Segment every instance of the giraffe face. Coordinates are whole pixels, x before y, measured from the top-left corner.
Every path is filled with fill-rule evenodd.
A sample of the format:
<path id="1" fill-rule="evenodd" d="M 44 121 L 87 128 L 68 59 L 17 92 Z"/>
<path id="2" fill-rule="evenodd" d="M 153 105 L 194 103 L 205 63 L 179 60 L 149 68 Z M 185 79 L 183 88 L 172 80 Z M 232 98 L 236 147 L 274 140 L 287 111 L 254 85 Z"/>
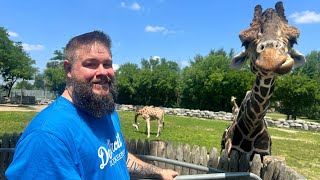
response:
<path id="1" fill-rule="evenodd" d="M 300 33 L 296 27 L 289 25 L 284 14 L 284 9 L 282 3 L 278 2 L 274 9 L 269 8 L 262 13 L 262 9 L 260 5 L 255 6 L 254 18 L 251 23 L 251 27 L 249 29 L 241 31 L 239 36 L 243 46 L 245 47 L 245 51 L 234 57 L 231 67 L 237 68 L 241 68 L 245 60 L 249 58 L 250 62 L 252 72 L 259 76 L 268 76 L 278 74 L 285 74 L 289 72 L 294 65 L 300 65 L 304 63 L 305 59 L 303 55 L 293 49 L 293 45 L 296 43 Z"/>

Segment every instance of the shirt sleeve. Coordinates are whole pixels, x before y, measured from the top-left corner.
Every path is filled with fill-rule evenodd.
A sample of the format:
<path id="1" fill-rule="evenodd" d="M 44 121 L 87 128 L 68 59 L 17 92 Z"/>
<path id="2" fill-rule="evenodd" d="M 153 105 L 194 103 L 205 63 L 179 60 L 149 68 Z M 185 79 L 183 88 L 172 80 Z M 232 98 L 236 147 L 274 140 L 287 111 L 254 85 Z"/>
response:
<path id="1" fill-rule="evenodd" d="M 6 176 L 9 180 L 12 179 L 81 179 L 81 178 L 77 170 L 76 165 L 72 159 L 71 153 L 66 144 L 50 132 L 38 130 L 31 133 L 22 139 L 17 146 L 15 150 L 14 157 L 13 161 L 9 167 L 6 172 Z"/>

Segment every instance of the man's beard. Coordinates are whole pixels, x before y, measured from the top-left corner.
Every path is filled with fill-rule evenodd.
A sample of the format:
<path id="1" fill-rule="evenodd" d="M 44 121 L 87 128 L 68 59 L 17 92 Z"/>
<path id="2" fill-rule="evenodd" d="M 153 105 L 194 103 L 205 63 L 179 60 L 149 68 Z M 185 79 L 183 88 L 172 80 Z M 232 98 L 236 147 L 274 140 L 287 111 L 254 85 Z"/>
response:
<path id="1" fill-rule="evenodd" d="M 115 100 L 117 96 L 117 92 L 115 84 L 115 79 L 109 79 L 110 82 L 109 91 L 106 95 L 100 95 L 93 93 L 93 92 L 92 88 L 94 84 L 92 81 L 88 82 L 83 82 L 78 80 L 72 77 L 71 82 L 71 86 L 73 87 L 72 96 L 74 103 L 87 113 L 95 117 L 101 117 L 107 113 L 111 113 L 114 112 L 115 108 Z M 109 90 L 104 87 L 100 87 L 105 90 Z"/>

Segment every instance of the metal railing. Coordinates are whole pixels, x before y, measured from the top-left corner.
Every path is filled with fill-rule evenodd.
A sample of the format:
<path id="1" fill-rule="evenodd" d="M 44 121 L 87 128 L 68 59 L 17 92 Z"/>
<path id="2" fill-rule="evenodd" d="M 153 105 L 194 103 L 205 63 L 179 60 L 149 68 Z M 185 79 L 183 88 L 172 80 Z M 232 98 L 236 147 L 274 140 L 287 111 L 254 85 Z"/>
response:
<path id="1" fill-rule="evenodd" d="M 236 178 L 249 179 L 258 180 L 262 180 L 260 177 L 252 173 L 248 172 L 227 172 L 217 169 L 209 167 L 198 165 L 193 164 L 175 160 L 160 157 L 148 155 L 134 155 L 142 159 L 152 161 L 156 161 L 175 165 L 192 169 L 202 171 L 208 173 L 208 174 L 185 175 L 180 175 L 175 178 L 177 180 L 196 180 L 223 179 Z M 0 153 L 7 152 L 14 152 L 15 148 L 0 148 Z M 155 179 L 153 178 L 144 178 L 144 180 L 149 179 Z"/>
<path id="2" fill-rule="evenodd" d="M 240 178 L 245 179 L 249 179 L 260 180 L 262 179 L 258 176 L 252 173 L 248 172 L 226 172 L 218 169 L 202 166 L 179 161 L 155 156 L 145 155 L 134 155 L 142 159 L 153 161 L 157 161 L 167 163 L 197 170 L 205 172 L 210 174 L 185 175 L 180 175 L 175 178 L 177 180 L 200 180 L 219 179 Z"/>

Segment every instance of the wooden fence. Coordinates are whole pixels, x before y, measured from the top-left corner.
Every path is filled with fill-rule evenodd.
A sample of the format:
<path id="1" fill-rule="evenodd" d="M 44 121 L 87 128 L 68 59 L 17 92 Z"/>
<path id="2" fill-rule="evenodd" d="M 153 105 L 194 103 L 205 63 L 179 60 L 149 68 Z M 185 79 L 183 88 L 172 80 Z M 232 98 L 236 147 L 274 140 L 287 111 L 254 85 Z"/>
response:
<path id="1" fill-rule="evenodd" d="M 220 157 L 217 148 L 213 148 L 209 151 L 204 147 L 200 147 L 196 145 L 192 147 L 188 144 L 181 144 L 175 145 L 171 142 L 158 141 L 154 140 L 143 140 L 127 139 L 126 143 L 128 151 L 134 154 L 145 155 L 149 155 L 171 159 L 217 169 L 230 172 L 250 172 L 255 174 L 266 180 L 295 180 L 307 179 L 302 176 L 285 164 L 285 159 L 281 157 L 271 156 L 265 156 L 262 163 L 261 160 L 260 155 L 255 155 L 252 161 L 249 161 L 249 157 L 243 153 L 239 153 L 236 151 L 232 151 L 229 158 L 226 151 L 222 151 Z M 148 162 L 162 168 L 174 169 L 181 175 L 201 174 L 205 174 L 206 172 L 196 170 L 161 162 L 149 161 Z M 4 179 L 4 173 L 11 162 L 13 157 L 13 152 L 7 151 L 0 151 L 0 179 Z M 0 139 L 0 148 L 14 148 L 21 134 L 4 134 Z"/>

